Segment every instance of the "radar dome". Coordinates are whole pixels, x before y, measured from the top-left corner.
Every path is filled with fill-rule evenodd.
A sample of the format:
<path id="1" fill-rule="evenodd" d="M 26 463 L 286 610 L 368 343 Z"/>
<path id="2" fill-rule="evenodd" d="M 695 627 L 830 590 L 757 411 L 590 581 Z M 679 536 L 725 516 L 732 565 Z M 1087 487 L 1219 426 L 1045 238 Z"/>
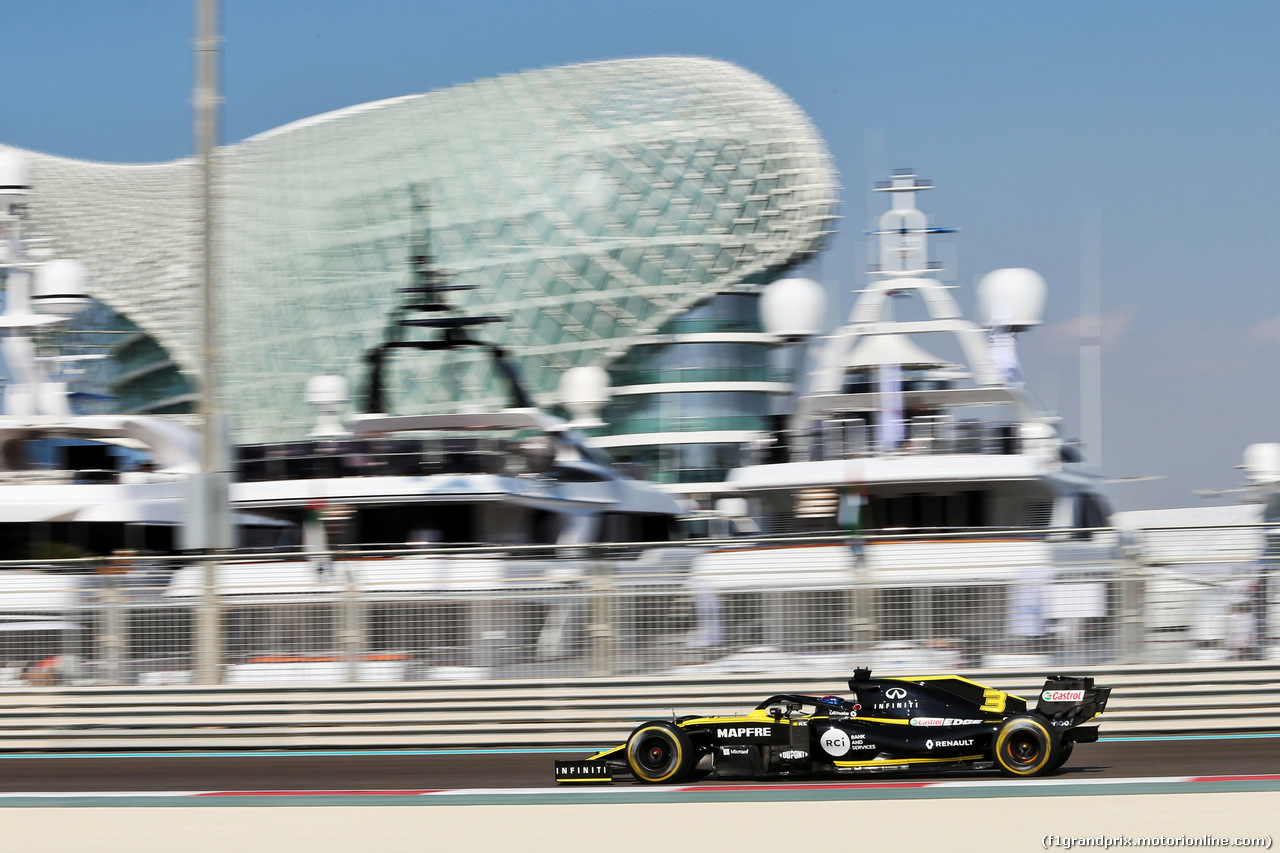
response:
<path id="1" fill-rule="evenodd" d="M 346 405 L 349 400 L 349 388 L 347 379 L 340 375 L 317 375 L 309 378 L 306 384 L 305 395 L 306 402 L 318 411 L 325 412 L 336 412 Z"/>
<path id="2" fill-rule="evenodd" d="M 984 276 L 979 283 L 977 291 L 977 311 L 979 323 L 988 328 L 1005 327 L 1017 332 L 1043 323 L 1043 314 L 1047 288 L 1044 279 L 1033 270 L 1025 268 L 1006 268 L 993 271 Z"/>
<path id="3" fill-rule="evenodd" d="M 91 300 L 87 292 L 88 272 L 81 262 L 70 259 L 59 259 L 40 264 L 36 269 L 31 296 L 32 309 L 39 314 L 74 316 L 88 306 Z"/>
<path id="4" fill-rule="evenodd" d="M 761 321 L 767 332 L 786 341 L 799 341 L 819 334 L 823 329 L 827 306 L 827 296 L 823 287 L 815 281 L 804 278 L 785 278 L 773 282 L 765 288 L 760 299 L 759 310 Z"/>
<path id="5" fill-rule="evenodd" d="M 562 374 L 559 386 L 559 394 L 560 402 L 572 417 L 576 425 L 599 425 L 599 412 L 608 401 L 610 396 L 608 375 L 604 369 L 598 366 L 581 366 L 567 370 Z"/>
<path id="6" fill-rule="evenodd" d="M 1245 470 L 1248 481 L 1255 484 L 1280 482 L 1280 443 L 1260 443 L 1250 445 L 1245 449 L 1243 466 Z"/>
<path id="7" fill-rule="evenodd" d="M 24 196 L 29 192 L 31 184 L 29 170 L 26 159 L 23 155 L 16 151 L 6 149 L 0 151 L 0 197 L 7 196 Z"/>
<path id="8" fill-rule="evenodd" d="M 317 412 L 317 423 L 309 435 L 318 438 L 330 438 L 343 437 L 351 435 L 346 429 L 339 414 L 349 401 L 349 390 L 347 378 L 340 375 L 314 375 L 307 380 L 304 393 L 305 400 Z"/>
<path id="9" fill-rule="evenodd" d="M 721 515 L 727 517 L 746 517 L 749 513 L 749 506 L 748 501 L 744 498 L 723 498 L 715 501 L 715 511 Z"/>

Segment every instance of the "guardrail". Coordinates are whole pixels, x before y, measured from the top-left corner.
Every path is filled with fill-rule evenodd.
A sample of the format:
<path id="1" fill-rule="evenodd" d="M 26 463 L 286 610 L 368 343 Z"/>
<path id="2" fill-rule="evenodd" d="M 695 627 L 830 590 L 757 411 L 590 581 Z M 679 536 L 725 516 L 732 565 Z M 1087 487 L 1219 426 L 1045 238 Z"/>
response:
<path id="1" fill-rule="evenodd" d="M 59 688 L 0 688 L 0 749 L 56 751 L 152 749 L 451 748 L 558 747 L 588 749 L 622 741 L 637 722 L 687 713 L 721 714 L 745 711 L 772 693 L 789 691 L 819 695 L 848 693 L 844 674 L 816 674 L 782 678 L 762 675 L 654 680 L 641 678 L 569 679 L 552 684 L 529 680 L 281 687 Z M 1280 663 L 1235 663 L 1214 665 L 1140 666 L 1078 669 L 1114 689 L 1108 711 L 1101 720 L 1103 737 L 1227 733 L 1238 734 L 1280 732 Z M 1034 697 L 1047 671 L 963 672 L 966 677 L 1027 697 Z"/>

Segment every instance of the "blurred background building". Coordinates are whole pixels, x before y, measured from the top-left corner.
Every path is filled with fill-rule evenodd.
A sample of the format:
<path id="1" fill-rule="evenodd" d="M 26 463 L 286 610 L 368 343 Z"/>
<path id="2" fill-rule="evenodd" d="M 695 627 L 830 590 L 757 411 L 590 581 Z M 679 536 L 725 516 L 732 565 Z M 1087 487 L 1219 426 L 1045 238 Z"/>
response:
<path id="1" fill-rule="evenodd" d="M 411 247 L 421 242 L 460 289 L 453 301 L 463 312 L 502 316 L 481 335 L 511 351 L 530 390 L 550 404 L 563 371 L 587 364 L 608 368 L 615 393 L 599 442 L 672 482 L 710 482 L 738 463 L 741 448 L 770 427 L 771 398 L 789 391 L 788 378 L 772 368 L 756 305 L 760 288 L 818 252 L 836 217 L 838 179 L 824 142 L 797 104 L 769 83 L 729 62 L 673 57 L 602 62 L 536 71 L 357 106 L 287 125 L 222 149 L 219 160 L 221 270 L 225 300 L 220 357 L 226 409 L 234 416 L 237 442 L 301 438 L 315 422 L 302 391 L 313 374 L 344 374 L 358 394 L 364 383 L 362 355 L 387 334 L 398 291 L 409 283 Z M 96 411 L 179 414 L 193 409 L 198 354 L 197 165 L 193 159 L 149 166 L 94 163 L 29 153 L 34 187 L 27 226 L 56 256 L 80 258 L 90 270 L 97 305 L 47 346 L 107 353 L 88 367 L 85 405 Z M 401 413 L 500 406 L 507 396 L 487 357 L 450 354 L 399 354 L 389 370 L 390 408 Z"/>

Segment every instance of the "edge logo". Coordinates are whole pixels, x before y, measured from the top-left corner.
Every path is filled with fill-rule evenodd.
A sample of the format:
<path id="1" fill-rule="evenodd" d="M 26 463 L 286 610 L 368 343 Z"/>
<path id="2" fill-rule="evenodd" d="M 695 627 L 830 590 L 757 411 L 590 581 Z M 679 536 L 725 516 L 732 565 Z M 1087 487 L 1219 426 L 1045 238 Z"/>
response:
<path id="1" fill-rule="evenodd" d="M 914 717 L 910 719 L 910 725 L 915 726 L 950 726 L 980 724 L 983 721 L 975 719 L 944 718 L 922 717 Z"/>

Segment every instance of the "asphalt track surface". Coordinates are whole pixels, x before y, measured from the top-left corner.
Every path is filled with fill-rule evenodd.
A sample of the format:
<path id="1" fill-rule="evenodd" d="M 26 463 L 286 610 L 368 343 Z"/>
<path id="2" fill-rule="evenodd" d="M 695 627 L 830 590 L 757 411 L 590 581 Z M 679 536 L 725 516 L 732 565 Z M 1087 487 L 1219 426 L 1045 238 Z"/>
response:
<path id="1" fill-rule="evenodd" d="M 0 793 L 70 792 L 227 791 L 280 791 L 303 792 L 536 788 L 553 787 L 552 770 L 554 758 L 585 758 L 582 752 L 489 753 L 354 752 L 338 754 L 330 753 L 143 754 L 139 755 L 12 754 L 0 756 Z M 1268 774 L 1280 771 L 1280 737 L 1238 738 L 1106 741 L 1078 746 L 1068 765 L 1053 775 L 1059 779 L 1123 778 Z M 950 773 L 896 773 L 837 777 L 852 781 L 999 779 L 997 772 L 954 771 Z"/>

